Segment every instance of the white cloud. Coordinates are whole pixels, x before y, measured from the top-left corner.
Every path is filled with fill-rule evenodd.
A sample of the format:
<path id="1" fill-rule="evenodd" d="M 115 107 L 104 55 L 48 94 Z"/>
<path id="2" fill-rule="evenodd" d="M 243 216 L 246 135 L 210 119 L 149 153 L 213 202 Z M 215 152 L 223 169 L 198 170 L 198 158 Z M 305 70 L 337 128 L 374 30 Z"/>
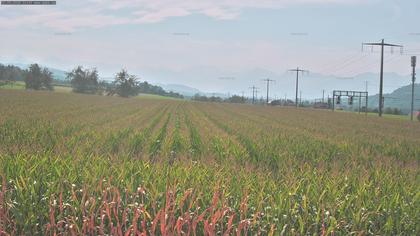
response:
<path id="1" fill-rule="evenodd" d="M 77 0 L 58 1 L 58 6 L 30 7 L 4 6 L 0 7 L 0 29 L 9 29 L 25 27 L 36 28 L 34 29 L 45 28 L 60 31 L 75 31 L 81 28 L 99 28 L 116 25 L 154 23 L 166 20 L 166 18 L 187 16 L 193 14 L 202 14 L 220 20 L 231 20 L 237 18 L 241 13 L 243 9 L 250 8 L 271 8 L 277 9 L 298 4 L 346 4 L 365 3 L 372 0 L 259 0 L 153 0 L 89 0 L 87 1 Z"/>

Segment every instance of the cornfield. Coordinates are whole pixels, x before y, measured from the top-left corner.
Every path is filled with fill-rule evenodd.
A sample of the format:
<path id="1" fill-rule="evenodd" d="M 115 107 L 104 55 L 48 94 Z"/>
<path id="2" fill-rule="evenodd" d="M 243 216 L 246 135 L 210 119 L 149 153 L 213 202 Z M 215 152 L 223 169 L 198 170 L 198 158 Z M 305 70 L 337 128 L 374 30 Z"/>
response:
<path id="1" fill-rule="evenodd" d="M 420 125 L 413 122 L 318 110 L 193 102 L 181 100 L 157 99 L 144 97 L 130 99 L 61 93 L 0 90 L 0 235 L 237 235 L 420 235 Z"/>

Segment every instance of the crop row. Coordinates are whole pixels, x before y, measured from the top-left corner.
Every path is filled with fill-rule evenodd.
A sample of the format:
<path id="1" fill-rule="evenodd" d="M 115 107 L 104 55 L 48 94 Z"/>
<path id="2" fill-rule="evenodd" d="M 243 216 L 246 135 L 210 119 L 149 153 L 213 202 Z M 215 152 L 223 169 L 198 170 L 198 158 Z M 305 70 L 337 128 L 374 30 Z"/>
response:
<path id="1" fill-rule="evenodd" d="M 419 165 L 420 147 L 419 127 L 408 122 L 321 111 L 287 109 L 242 105 L 218 104 L 139 98 L 127 99 L 39 92 L 5 91 L 0 94 L 0 109 L 5 111 L 0 117 L 0 234 L 131 234 L 219 234 L 264 235 L 345 234 L 419 235 L 420 179 Z"/>

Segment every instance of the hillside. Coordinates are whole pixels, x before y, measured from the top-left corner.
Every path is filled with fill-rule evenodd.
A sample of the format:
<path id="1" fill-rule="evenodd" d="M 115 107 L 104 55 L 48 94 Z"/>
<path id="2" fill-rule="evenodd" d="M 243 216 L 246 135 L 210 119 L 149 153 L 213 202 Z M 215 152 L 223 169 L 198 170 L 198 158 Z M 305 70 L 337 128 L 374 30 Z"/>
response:
<path id="1" fill-rule="evenodd" d="M 407 85 L 397 89 L 391 93 L 384 94 L 385 100 L 384 106 L 385 108 L 389 107 L 393 108 L 397 108 L 401 109 L 404 113 L 409 113 L 411 108 L 411 85 Z M 415 84 L 415 108 L 416 110 L 420 110 L 420 84 Z M 377 108 L 378 106 L 379 100 L 378 102 L 379 95 L 369 96 L 369 107 L 372 108 Z"/>

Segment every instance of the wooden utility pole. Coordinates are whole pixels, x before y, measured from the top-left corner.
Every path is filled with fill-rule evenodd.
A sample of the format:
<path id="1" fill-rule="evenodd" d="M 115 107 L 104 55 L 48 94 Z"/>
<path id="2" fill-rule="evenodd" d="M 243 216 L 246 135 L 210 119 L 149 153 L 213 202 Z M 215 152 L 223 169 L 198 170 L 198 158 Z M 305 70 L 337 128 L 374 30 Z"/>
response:
<path id="1" fill-rule="evenodd" d="M 267 87 L 266 91 L 267 89 L 266 100 L 266 104 L 270 103 L 269 102 L 269 86 L 270 82 L 274 82 L 275 81 L 268 78 L 263 80 L 263 81 L 267 82 Z"/>
<path id="2" fill-rule="evenodd" d="M 299 106 L 302 106 L 302 91 L 300 91 L 299 104 Z"/>
<path id="3" fill-rule="evenodd" d="M 414 93 L 416 74 L 416 69 L 415 71 L 416 65 L 416 56 L 412 56 L 411 58 L 412 74 L 412 89 L 411 110 L 411 119 L 413 122 L 414 104 Z"/>
<path id="4" fill-rule="evenodd" d="M 368 46 L 380 46 L 381 48 L 381 57 L 380 76 L 379 97 L 379 116 L 381 117 L 384 104 L 383 95 L 383 78 L 384 60 L 384 48 L 385 46 L 390 47 L 399 47 L 402 51 L 403 46 L 402 45 L 388 44 L 384 42 L 384 39 L 381 39 L 383 40 L 379 43 L 364 43 L 362 44 L 362 48 L 363 50 L 363 46 L 367 45 Z"/>
<path id="5" fill-rule="evenodd" d="M 299 103 L 298 99 L 299 83 L 299 74 L 300 72 L 304 73 L 305 72 L 309 72 L 306 70 L 299 69 L 299 67 L 295 68 L 297 69 L 292 69 L 288 71 L 296 72 L 296 95 L 295 100 L 296 106 L 297 108 L 299 106 L 298 101 Z"/>
<path id="6" fill-rule="evenodd" d="M 257 97 L 258 88 L 254 86 L 250 87 L 251 90 L 252 88 L 252 104 L 256 103 L 255 102 L 255 98 Z"/>

